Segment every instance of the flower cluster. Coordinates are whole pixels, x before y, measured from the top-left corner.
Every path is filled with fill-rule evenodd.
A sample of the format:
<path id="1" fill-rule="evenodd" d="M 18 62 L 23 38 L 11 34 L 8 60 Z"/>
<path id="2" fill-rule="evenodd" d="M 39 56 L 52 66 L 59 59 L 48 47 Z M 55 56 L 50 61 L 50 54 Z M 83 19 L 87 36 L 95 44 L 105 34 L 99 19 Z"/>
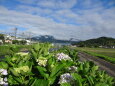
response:
<path id="1" fill-rule="evenodd" d="M 29 71 L 29 67 L 27 66 L 21 66 L 23 67 L 15 68 L 13 69 L 18 73 L 20 73 L 20 71 L 27 72 Z"/>
<path id="2" fill-rule="evenodd" d="M 6 69 L 0 69 L 0 75 L 7 75 L 8 74 Z"/>
<path id="3" fill-rule="evenodd" d="M 72 76 L 68 73 L 66 73 L 60 76 L 59 84 L 65 83 L 69 83 L 73 80 Z"/>
<path id="4" fill-rule="evenodd" d="M 69 56 L 63 53 L 58 53 L 56 56 L 58 61 L 65 60 L 72 60 Z"/>
<path id="5" fill-rule="evenodd" d="M 8 84 L 6 75 L 8 75 L 7 70 L 5 69 L 0 69 L 0 85 L 7 86 L 8 86 Z M 3 79 L 3 77 L 4 77 L 4 78 Z"/>
<path id="6" fill-rule="evenodd" d="M 38 62 L 38 65 L 43 66 L 45 67 L 47 63 L 47 59 L 37 59 L 36 62 Z"/>

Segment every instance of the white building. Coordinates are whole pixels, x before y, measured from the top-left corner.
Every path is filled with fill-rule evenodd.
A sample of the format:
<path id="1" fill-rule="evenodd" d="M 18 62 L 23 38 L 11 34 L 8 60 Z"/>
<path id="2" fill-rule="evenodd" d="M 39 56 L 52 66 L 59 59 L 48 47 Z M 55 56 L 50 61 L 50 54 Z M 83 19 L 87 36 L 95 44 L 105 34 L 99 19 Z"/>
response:
<path id="1" fill-rule="evenodd" d="M 0 40 L 0 44 L 3 44 L 3 42 L 4 41 Z"/>

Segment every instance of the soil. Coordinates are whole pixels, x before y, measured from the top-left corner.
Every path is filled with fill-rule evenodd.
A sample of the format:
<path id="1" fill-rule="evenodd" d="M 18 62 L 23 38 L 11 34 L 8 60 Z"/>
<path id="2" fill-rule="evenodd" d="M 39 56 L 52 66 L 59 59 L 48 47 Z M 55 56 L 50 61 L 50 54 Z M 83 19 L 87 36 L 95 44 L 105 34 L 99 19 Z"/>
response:
<path id="1" fill-rule="evenodd" d="M 115 77 L 115 64 L 110 63 L 104 60 L 94 56 L 92 56 L 83 52 L 79 52 L 78 55 L 79 58 L 80 56 L 79 60 L 82 61 L 93 61 L 95 65 L 98 65 L 99 67 L 99 69 L 104 70 L 110 75 L 110 76 Z"/>

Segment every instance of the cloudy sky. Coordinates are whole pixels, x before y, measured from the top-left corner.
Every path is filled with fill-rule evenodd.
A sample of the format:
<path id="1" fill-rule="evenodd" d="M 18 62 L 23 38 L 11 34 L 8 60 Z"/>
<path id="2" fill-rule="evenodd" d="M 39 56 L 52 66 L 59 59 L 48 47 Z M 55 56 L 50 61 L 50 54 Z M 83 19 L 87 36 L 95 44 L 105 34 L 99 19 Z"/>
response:
<path id="1" fill-rule="evenodd" d="M 12 28 L 17 27 L 19 32 L 22 32 L 26 31 L 31 32 L 37 35 L 51 35 L 59 39 L 68 39 L 73 38 L 83 40 L 100 37 L 101 36 L 106 36 L 115 38 L 115 0 L 0 0 L 0 31 L 12 31 Z"/>

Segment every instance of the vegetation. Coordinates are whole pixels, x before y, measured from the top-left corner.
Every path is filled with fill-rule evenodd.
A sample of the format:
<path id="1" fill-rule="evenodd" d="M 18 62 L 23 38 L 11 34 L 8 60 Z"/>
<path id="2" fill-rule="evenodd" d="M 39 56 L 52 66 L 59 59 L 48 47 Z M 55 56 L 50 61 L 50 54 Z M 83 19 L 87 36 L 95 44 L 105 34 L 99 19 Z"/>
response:
<path id="1" fill-rule="evenodd" d="M 12 44 L 20 44 L 25 45 L 27 43 L 26 40 L 22 40 L 20 41 L 16 40 L 12 40 Z"/>
<path id="2" fill-rule="evenodd" d="M 0 48 L 0 57 L 3 56 L 7 55 L 11 55 L 15 53 L 20 51 L 20 49 L 25 48 L 30 49 L 31 45 L 30 46 L 28 45 L 1 45 Z"/>
<path id="3" fill-rule="evenodd" d="M 107 47 L 111 48 L 111 46 L 115 46 L 115 39 L 114 38 L 104 37 L 99 37 L 101 38 L 87 40 L 86 41 L 82 41 L 72 45 L 76 45 L 80 47 L 99 47 L 100 46 Z"/>
<path id="4" fill-rule="evenodd" d="M 83 51 L 94 56 L 101 58 L 112 63 L 115 63 L 115 49 L 111 49 L 97 48 L 89 48 L 85 47 L 81 48 L 80 47 L 78 48 L 77 46 L 77 50 Z"/>
<path id="5" fill-rule="evenodd" d="M 1 39 L 4 43 L 5 37 L 4 39 L 4 34 L 0 34 L 0 41 Z"/>
<path id="6" fill-rule="evenodd" d="M 55 51 L 49 51 L 52 47 L 49 43 L 43 44 L 42 43 L 40 44 L 33 45 L 30 51 L 31 52 L 26 55 L 22 55 L 16 54 L 14 52 L 13 56 L 9 55 L 3 60 L 5 61 L 0 62 L 0 68 L 2 69 L 0 73 L 1 77 L 0 75 L 1 79 L 2 77 L 1 81 L 4 84 L 19 86 L 38 86 L 36 85 L 43 86 L 58 86 L 56 85 L 65 86 L 114 86 L 114 78 L 113 78 L 108 75 L 103 71 L 99 71 L 97 66 L 92 62 L 82 62 L 78 61 L 78 58 L 74 55 L 77 55 L 76 50 L 72 49 L 69 49 L 66 47 L 63 48 Z M 5 80 L 7 77 L 8 81 Z"/>
<path id="7" fill-rule="evenodd" d="M 110 62 L 115 64 L 115 58 L 110 57 L 99 54 L 94 53 L 90 52 L 87 52 L 87 53 L 92 55 L 103 59 Z"/>

